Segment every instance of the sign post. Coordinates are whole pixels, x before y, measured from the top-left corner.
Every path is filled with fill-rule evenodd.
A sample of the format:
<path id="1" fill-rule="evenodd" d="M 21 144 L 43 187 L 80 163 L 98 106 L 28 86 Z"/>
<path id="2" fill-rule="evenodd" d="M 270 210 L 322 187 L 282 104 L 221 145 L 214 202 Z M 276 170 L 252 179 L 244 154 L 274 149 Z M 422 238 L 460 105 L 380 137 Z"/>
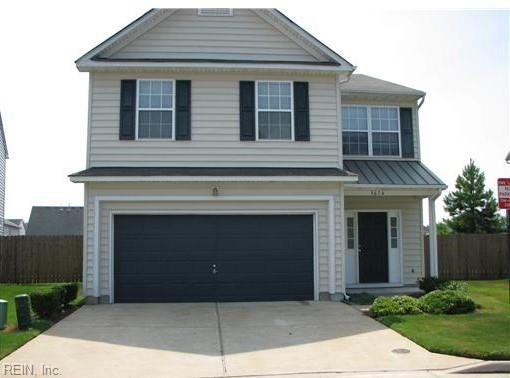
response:
<path id="1" fill-rule="evenodd" d="M 507 227 L 507 231 L 510 235 L 510 178 L 498 178 L 498 205 L 500 209 L 506 209 Z"/>

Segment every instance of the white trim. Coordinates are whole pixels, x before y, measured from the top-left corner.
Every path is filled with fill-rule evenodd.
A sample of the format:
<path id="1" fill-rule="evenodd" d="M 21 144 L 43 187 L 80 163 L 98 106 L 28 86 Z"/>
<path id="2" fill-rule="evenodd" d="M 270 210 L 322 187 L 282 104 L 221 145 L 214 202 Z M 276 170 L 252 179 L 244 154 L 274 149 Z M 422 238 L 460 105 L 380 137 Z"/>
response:
<path id="1" fill-rule="evenodd" d="M 314 300 L 318 300 L 320 287 L 319 270 L 319 228 L 318 224 L 319 218 L 319 211 L 315 209 L 308 210 L 304 209 L 298 210 L 208 210 L 118 210 L 108 210 L 110 238 L 109 243 L 109 263 L 110 267 L 109 276 L 109 303 L 114 304 L 114 267 L 114 215 L 121 215 L 188 215 L 192 214 L 197 215 L 289 215 L 305 214 L 304 215 L 313 215 L 313 252 L 314 292 Z"/>
<path id="2" fill-rule="evenodd" d="M 402 211 L 399 209 L 352 209 L 345 212 L 344 218 L 351 217 L 354 219 L 354 249 L 356 265 L 355 268 L 355 272 L 356 284 L 347 284 L 347 288 L 364 288 L 387 287 L 400 287 L 404 286 L 403 253 Z M 359 240 L 358 213 L 379 212 L 386 213 L 387 232 L 388 266 L 388 282 L 376 283 L 359 283 L 359 247 L 358 249 Z M 400 282 L 390 282 L 390 267 L 391 239 L 390 217 L 397 217 L 398 227 L 398 248 L 400 260 Z M 345 243 L 345 253 L 347 253 L 347 240 Z"/>
<path id="3" fill-rule="evenodd" d="M 367 108 L 367 130 L 349 130 L 345 129 L 342 123 L 342 132 L 368 132 L 368 155 L 345 155 L 343 159 L 350 159 L 350 157 L 358 157 L 385 158 L 390 157 L 388 158 L 401 159 L 402 157 L 402 147 L 401 134 L 400 115 L 399 106 L 389 105 L 380 105 L 350 104 L 346 104 L 341 107 L 346 107 Z M 380 133 L 397 134 L 398 138 L 399 148 L 399 155 L 373 155 L 373 145 L 372 143 L 373 133 Z M 384 108 L 397 109 L 397 122 L 398 130 L 373 130 L 372 125 L 372 108 Z"/>
<path id="4" fill-rule="evenodd" d="M 334 203 L 335 197 L 331 195 L 324 195 L 318 196 L 314 195 L 308 196 L 304 195 L 290 196 L 230 196 L 226 197 L 202 196 L 113 196 L 96 196 L 94 200 L 94 242 L 94 248 L 93 252 L 94 258 L 94 262 L 93 266 L 94 272 L 94 283 L 93 292 L 95 297 L 99 298 L 99 272 L 100 248 L 99 244 L 100 236 L 100 203 L 103 202 L 182 202 L 190 201 L 197 202 L 205 202 L 240 201 L 250 202 L 271 201 L 290 201 L 305 202 L 324 201 L 328 202 L 329 215 L 328 219 L 328 223 L 334 223 L 335 219 Z M 331 243 L 331 237 L 328 243 L 328 250 L 329 262 L 334 261 L 336 250 L 335 242 Z M 331 203 L 333 203 L 333 211 L 331 214 Z M 110 302 L 114 298 L 110 296 Z M 317 237 L 317 244 L 320 237 Z"/>
<path id="5" fill-rule="evenodd" d="M 329 248 L 328 261 L 328 286 L 330 295 L 336 293 L 336 255 L 335 257 L 336 250 L 335 246 L 336 242 L 335 230 L 336 226 L 335 221 L 335 206 L 334 199 L 328 201 L 328 245 L 333 247 L 333 249 Z"/>
<path id="6" fill-rule="evenodd" d="M 76 176 L 71 176 L 70 181 L 74 183 L 97 182 L 357 182 L 358 176 L 348 176 L 88 176 L 84 177 Z"/>
<path id="7" fill-rule="evenodd" d="M 89 60 L 77 65 L 79 72 L 89 72 L 95 70 L 113 71 L 121 69 L 145 68 L 148 69 L 184 69 L 188 70 L 199 69 L 209 69 L 213 70 L 218 69 L 229 71 L 235 70 L 266 71 L 281 71 L 286 72 L 290 71 L 307 72 L 351 72 L 352 68 L 346 68 L 343 66 L 290 63 L 226 63 L 204 62 L 124 62 L 97 61 Z"/>
<path id="8" fill-rule="evenodd" d="M 146 78 L 136 78 L 136 101 L 135 124 L 135 140 L 146 141 L 176 141 L 176 136 L 175 134 L 176 130 L 176 124 L 175 126 L 176 114 L 175 108 L 176 100 L 176 79 Z M 172 111 L 172 138 L 139 138 L 139 111 Z M 172 82 L 172 108 L 139 108 L 139 85 L 140 81 L 151 81 Z"/>
<path id="9" fill-rule="evenodd" d="M 256 80 L 255 83 L 255 141 L 268 142 L 274 142 L 272 141 L 281 142 L 295 142 L 294 117 L 294 100 L 293 85 L 293 81 L 283 80 Z M 265 139 L 259 139 L 259 112 L 290 112 L 291 116 L 291 135 L 290 139 L 273 139 L 269 138 Z M 258 105 L 258 87 L 260 83 L 284 83 L 289 84 L 290 88 L 290 109 L 259 109 Z M 268 87 L 268 94 L 269 92 L 269 85 Z"/>

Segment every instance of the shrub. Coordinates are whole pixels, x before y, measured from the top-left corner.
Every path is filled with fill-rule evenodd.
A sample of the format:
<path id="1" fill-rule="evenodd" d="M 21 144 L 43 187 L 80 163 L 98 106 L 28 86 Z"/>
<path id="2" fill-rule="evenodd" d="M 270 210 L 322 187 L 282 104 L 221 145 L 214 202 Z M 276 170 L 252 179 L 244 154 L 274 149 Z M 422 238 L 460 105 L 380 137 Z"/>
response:
<path id="1" fill-rule="evenodd" d="M 437 290 L 429 293 L 420 298 L 420 306 L 423 311 L 433 314 L 456 314 L 472 312 L 475 310 L 476 306 L 474 302 L 465 292 L 452 290 Z"/>
<path id="2" fill-rule="evenodd" d="M 442 278 L 436 277 L 425 277 L 418 280 L 419 286 L 420 289 L 427 293 L 431 292 L 435 290 L 438 290 L 440 286 L 450 281 L 447 280 Z"/>
<path id="3" fill-rule="evenodd" d="M 47 318 L 51 317 L 55 313 L 59 312 L 62 306 L 62 299 L 61 295 L 62 291 L 53 289 L 47 292 L 34 292 L 30 294 L 30 299 L 32 310 L 41 318 Z"/>
<path id="4" fill-rule="evenodd" d="M 30 294 L 30 299 L 32 310 L 41 318 L 49 318 L 55 314 L 60 313 L 66 299 L 66 290 L 61 286 L 54 286 L 50 291 L 34 292 Z"/>
<path id="5" fill-rule="evenodd" d="M 372 316 L 377 317 L 391 315 L 420 314 L 422 312 L 419 305 L 419 300 L 415 298 L 407 296 L 393 296 L 391 297 L 378 297 L 370 308 L 370 312 Z"/>
<path id="6" fill-rule="evenodd" d="M 456 281 L 446 281 L 439 285 L 438 290 L 449 290 L 458 291 L 462 292 L 466 294 L 468 293 L 468 286 L 466 282 Z"/>
<path id="7" fill-rule="evenodd" d="M 346 302 L 359 305 L 371 305 L 377 297 L 371 294 L 364 292 L 356 294 L 350 294 L 349 296 L 349 300 Z"/>
<path id="8" fill-rule="evenodd" d="M 78 284 L 76 283 L 70 283 L 60 286 L 64 289 L 64 293 L 63 306 L 67 306 L 73 301 L 77 298 L 78 290 Z"/>

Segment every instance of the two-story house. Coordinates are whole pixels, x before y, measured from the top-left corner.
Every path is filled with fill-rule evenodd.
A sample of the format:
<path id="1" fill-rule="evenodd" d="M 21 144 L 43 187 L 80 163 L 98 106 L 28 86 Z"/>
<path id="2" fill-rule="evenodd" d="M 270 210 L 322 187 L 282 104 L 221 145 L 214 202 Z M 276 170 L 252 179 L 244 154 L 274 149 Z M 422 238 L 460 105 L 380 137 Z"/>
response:
<path id="1" fill-rule="evenodd" d="M 434 200 L 446 186 L 420 162 L 418 111 L 425 93 L 364 75 L 353 75 L 355 67 L 275 9 L 153 9 L 78 59 L 75 64 L 81 72 L 89 72 L 89 110 L 86 170 L 70 175 L 72 182 L 84 183 L 84 291 L 90 303 L 137 302 L 302 300 L 341 299 L 350 290 L 365 288 L 413 288 L 424 272 L 422 221 L 422 200 L 428 197 L 434 226 Z M 432 226 L 431 273 L 437 272 Z"/>

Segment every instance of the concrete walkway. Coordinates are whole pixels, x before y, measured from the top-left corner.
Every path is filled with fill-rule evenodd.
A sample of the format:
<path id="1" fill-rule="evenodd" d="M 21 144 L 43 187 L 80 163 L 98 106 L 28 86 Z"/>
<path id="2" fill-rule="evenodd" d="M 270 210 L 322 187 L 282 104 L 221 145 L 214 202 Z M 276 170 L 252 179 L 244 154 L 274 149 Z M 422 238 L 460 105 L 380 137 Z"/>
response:
<path id="1" fill-rule="evenodd" d="M 15 363 L 26 364 L 42 376 L 43 365 L 64 377 L 196 377 L 300 375 L 328 377 L 367 372 L 371 375 L 388 372 L 418 376 L 477 362 L 473 360 L 431 353 L 345 304 L 326 302 L 269 302 L 263 303 L 143 304 L 126 304 L 85 306 L 24 346 L 0 362 L 0 376 Z M 394 349 L 408 349 L 408 353 L 393 353 Z"/>

